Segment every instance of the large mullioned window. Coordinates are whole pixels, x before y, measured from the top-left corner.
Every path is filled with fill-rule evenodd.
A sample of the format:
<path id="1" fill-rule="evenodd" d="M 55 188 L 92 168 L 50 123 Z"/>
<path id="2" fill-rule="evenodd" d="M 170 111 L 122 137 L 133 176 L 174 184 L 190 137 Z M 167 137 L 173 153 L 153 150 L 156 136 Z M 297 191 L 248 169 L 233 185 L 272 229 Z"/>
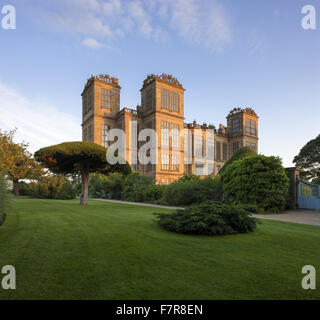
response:
<path id="1" fill-rule="evenodd" d="M 256 121 L 248 119 L 246 119 L 246 133 L 253 135 L 256 135 Z"/>
<path id="2" fill-rule="evenodd" d="M 161 155 L 161 170 L 169 170 L 170 165 L 169 162 L 169 154 L 163 153 Z"/>
<path id="3" fill-rule="evenodd" d="M 223 143 L 223 161 L 226 161 L 227 160 L 228 148 L 226 143 Z"/>
<path id="4" fill-rule="evenodd" d="M 110 145 L 109 136 L 109 134 L 110 126 L 106 125 L 102 125 L 102 146 L 107 147 Z"/>
<path id="5" fill-rule="evenodd" d="M 173 154 L 172 157 L 172 161 L 171 170 L 174 171 L 179 171 L 180 158 L 179 154 Z"/>
<path id="6" fill-rule="evenodd" d="M 107 108 L 111 108 L 111 90 L 108 90 L 102 89 L 101 93 L 102 101 L 102 107 Z"/>
<path id="7" fill-rule="evenodd" d="M 233 119 L 232 122 L 232 133 L 234 134 L 239 133 L 240 127 L 240 120 L 238 119 Z"/>
<path id="8" fill-rule="evenodd" d="M 161 107 L 162 109 L 166 109 L 171 111 L 179 113 L 179 94 L 174 92 L 170 92 L 170 91 L 165 89 L 161 89 Z"/>
<path id="9" fill-rule="evenodd" d="M 217 142 L 216 145 L 217 150 L 216 151 L 216 157 L 217 161 L 221 161 L 221 142 Z"/>
<path id="10" fill-rule="evenodd" d="M 86 92 L 83 96 L 83 112 L 85 115 L 91 111 L 92 111 L 93 107 L 93 96 L 92 92 L 93 90 L 91 86 L 90 88 L 88 88 Z"/>
<path id="11" fill-rule="evenodd" d="M 179 149 L 180 147 L 180 138 L 179 125 L 175 124 L 172 124 L 171 127 L 172 144 L 172 148 L 175 149 Z"/>
<path id="12" fill-rule="evenodd" d="M 146 95 L 146 109 L 151 109 L 153 106 L 153 94 L 152 89 L 149 89 Z"/>
<path id="13" fill-rule="evenodd" d="M 202 136 L 198 135 L 196 135 L 195 138 L 195 156 L 198 157 L 202 157 L 203 155 L 203 147 Z"/>
<path id="14" fill-rule="evenodd" d="M 212 137 L 208 137 L 207 140 L 207 156 L 208 158 L 213 160 L 214 158 L 214 138 Z"/>
<path id="15" fill-rule="evenodd" d="M 165 148 L 169 148 L 169 123 L 165 122 L 161 122 L 161 147 Z"/>
<path id="16" fill-rule="evenodd" d="M 171 95 L 171 110 L 175 112 L 179 113 L 179 94 L 177 93 L 172 92 Z"/>
<path id="17" fill-rule="evenodd" d="M 169 91 L 165 89 L 161 89 L 161 93 L 162 101 L 161 105 L 163 109 L 165 109 L 169 110 L 170 102 L 170 93 Z"/>

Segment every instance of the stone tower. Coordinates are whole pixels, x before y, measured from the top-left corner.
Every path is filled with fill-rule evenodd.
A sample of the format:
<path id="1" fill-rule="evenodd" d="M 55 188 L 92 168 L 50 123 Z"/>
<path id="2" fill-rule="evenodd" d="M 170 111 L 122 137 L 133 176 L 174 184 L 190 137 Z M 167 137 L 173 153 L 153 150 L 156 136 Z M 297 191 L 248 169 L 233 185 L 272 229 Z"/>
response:
<path id="1" fill-rule="evenodd" d="M 228 158 L 230 158 L 236 151 L 242 147 L 248 146 L 254 151 L 258 154 L 258 117 L 254 110 L 250 108 L 240 109 L 242 108 L 233 108 L 227 117 L 227 126 L 228 148 Z"/>
<path id="2" fill-rule="evenodd" d="M 168 183 L 173 181 L 182 176 L 184 172 L 184 142 L 182 133 L 184 128 L 184 89 L 177 79 L 170 75 L 163 74 L 159 76 L 151 74 L 145 79 L 141 91 L 141 129 L 148 128 L 154 129 L 157 133 L 158 138 L 157 151 L 157 164 L 144 166 L 142 170 L 144 174 L 151 175 L 160 183 Z"/>
<path id="3" fill-rule="evenodd" d="M 86 84 L 82 93 L 82 131 L 83 141 L 91 141 L 101 145 L 107 146 L 106 138 L 108 131 L 112 128 L 116 127 L 116 116 L 120 110 L 120 92 L 121 88 L 118 83 L 118 79 L 107 75 L 100 75 L 98 76 L 92 76 L 88 79 Z"/>

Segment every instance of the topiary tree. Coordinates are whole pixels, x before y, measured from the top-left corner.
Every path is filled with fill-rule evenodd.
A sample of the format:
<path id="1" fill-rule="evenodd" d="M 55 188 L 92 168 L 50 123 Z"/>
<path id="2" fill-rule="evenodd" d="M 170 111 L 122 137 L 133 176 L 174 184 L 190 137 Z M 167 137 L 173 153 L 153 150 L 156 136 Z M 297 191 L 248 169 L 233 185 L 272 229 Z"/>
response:
<path id="1" fill-rule="evenodd" d="M 254 155 L 236 161 L 229 165 L 221 175 L 224 195 L 223 196 L 224 200 L 230 203 L 241 204 L 248 204 L 255 205 L 264 211 L 271 212 L 279 212 L 284 210 L 286 206 L 289 188 L 289 180 L 279 158 L 275 157 L 269 157 L 261 155 Z"/>
<path id="2" fill-rule="evenodd" d="M 319 135 L 314 139 L 310 140 L 300 151 L 298 155 L 294 158 L 293 162 L 299 167 L 305 169 L 304 173 L 303 173 L 307 179 L 316 178 L 320 180 L 320 135 Z"/>
<path id="3" fill-rule="evenodd" d="M 117 171 L 126 174 L 132 170 L 127 163 L 122 165 L 118 164 L 114 165 L 113 166 L 107 163 L 106 155 L 107 149 L 104 147 L 92 142 L 67 142 L 60 144 L 40 149 L 35 154 L 35 159 L 41 163 L 54 173 L 61 174 L 68 174 L 77 173 L 81 175 L 82 185 L 82 193 L 80 199 L 80 205 L 88 205 L 88 190 L 89 174 L 92 172 L 98 172 L 106 174 Z"/>
<path id="4" fill-rule="evenodd" d="M 222 174 L 226 169 L 229 165 L 235 161 L 242 159 L 249 156 L 256 155 L 256 154 L 251 148 L 247 147 L 243 147 L 233 154 L 233 155 L 224 165 L 221 169 L 219 173 Z"/>

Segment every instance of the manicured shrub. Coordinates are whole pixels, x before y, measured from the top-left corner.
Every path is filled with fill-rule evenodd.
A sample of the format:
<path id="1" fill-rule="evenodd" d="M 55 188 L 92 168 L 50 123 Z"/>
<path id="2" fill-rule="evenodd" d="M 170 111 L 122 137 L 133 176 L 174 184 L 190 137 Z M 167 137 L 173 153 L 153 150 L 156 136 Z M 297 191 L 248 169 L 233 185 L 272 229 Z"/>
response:
<path id="1" fill-rule="evenodd" d="M 252 214 L 256 214 L 260 212 L 260 210 L 258 206 L 253 204 L 238 204 L 238 206 L 251 213 Z"/>
<path id="2" fill-rule="evenodd" d="M 241 206 L 223 204 L 219 202 L 208 202 L 198 205 L 194 205 L 189 207 L 184 210 L 178 210 L 171 214 L 155 213 L 159 225 L 169 231 L 188 234 L 210 235 L 208 236 L 240 233 L 247 233 L 253 231 L 256 226 L 256 220 L 252 218 L 250 213 Z"/>
<path id="3" fill-rule="evenodd" d="M 54 199 L 67 200 L 74 199 L 76 195 L 75 189 L 69 180 L 65 176 L 61 175 L 56 175 L 54 176 L 46 177 L 37 182 L 33 182 L 28 184 L 28 188 L 27 195 L 33 198 Z"/>
<path id="4" fill-rule="evenodd" d="M 122 199 L 128 201 L 138 202 L 155 203 L 159 203 L 163 197 L 164 191 L 166 188 L 166 186 L 160 185 L 156 185 L 153 177 L 143 176 L 137 173 L 135 173 L 130 175 L 126 178 L 124 190 L 122 195 Z"/>
<path id="5" fill-rule="evenodd" d="M 201 179 L 197 177 L 189 180 L 183 178 L 167 186 L 163 198 L 163 203 L 169 205 L 183 206 L 187 206 L 196 203 L 200 203 L 204 201 L 213 200 L 217 201 L 221 200 L 222 196 L 222 187 L 220 178 L 219 176 L 214 178 L 208 177 Z"/>
<path id="6" fill-rule="evenodd" d="M 131 173 L 126 176 L 115 173 L 108 176 L 97 174 L 91 174 L 89 182 L 89 196 L 92 198 L 119 199 L 127 201 L 153 203 L 167 205 L 177 205 L 186 206 L 194 203 L 198 203 L 209 200 L 214 200 L 218 201 L 222 199 L 222 187 L 220 177 L 208 177 L 201 179 L 195 175 L 186 175 L 177 181 L 170 185 L 156 185 L 153 177 L 140 175 L 139 173 Z"/>
<path id="7" fill-rule="evenodd" d="M 8 210 L 9 196 L 7 189 L 7 185 L 5 180 L 3 176 L 0 176 L 0 226 L 3 224 L 6 218 L 7 210 Z"/>
<path id="8" fill-rule="evenodd" d="M 115 173 L 107 176 L 99 174 L 93 174 L 90 176 L 89 187 L 89 196 L 91 197 L 109 199 L 119 199 L 127 201 L 153 203 L 159 203 L 163 196 L 165 186 L 155 185 L 153 177 L 143 176 L 137 173 L 131 173 L 126 176 Z"/>
<path id="9" fill-rule="evenodd" d="M 279 158 L 275 157 L 269 157 L 261 155 L 254 155 L 231 163 L 222 174 L 223 196 L 224 201 L 231 203 L 248 205 L 248 204 L 257 206 L 260 211 L 272 212 L 276 213 L 284 210 L 286 206 L 289 187 L 289 180 Z"/>
<path id="10" fill-rule="evenodd" d="M 91 174 L 89 182 L 89 195 L 91 198 L 114 199 L 118 200 L 122 199 L 122 193 L 124 188 L 125 182 L 125 176 L 117 173 L 113 173 L 107 176 L 100 174 Z"/>
<path id="11" fill-rule="evenodd" d="M 243 147 L 233 154 L 233 155 L 224 165 L 221 169 L 219 173 L 222 174 L 226 169 L 229 165 L 235 161 L 243 159 L 249 156 L 256 155 L 256 154 L 251 148 L 247 147 Z"/>

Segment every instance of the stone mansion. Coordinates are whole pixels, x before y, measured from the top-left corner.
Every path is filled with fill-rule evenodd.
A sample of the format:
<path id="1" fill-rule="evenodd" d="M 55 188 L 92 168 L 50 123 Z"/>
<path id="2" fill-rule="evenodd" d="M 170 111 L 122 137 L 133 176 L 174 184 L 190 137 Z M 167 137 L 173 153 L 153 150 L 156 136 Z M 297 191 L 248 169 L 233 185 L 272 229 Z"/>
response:
<path id="1" fill-rule="evenodd" d="M 170 75 L 163 74 L 159 76 L 151 74 L 144 80 L 141 90 L 141 105 L 137 106 L 135 110 L 127 108 L 120 109 L 120 87 L 118 79 L 107 75 L 91 76 L 87 81 L 82 94 L 82 141 L 91 141 L 107 147 L 111 144 L 108 133 L 113 128 L 122 129 L 125 133 L 125 147 L 124 152 L 126 159 L 134 171 L 154 177 L 157 183 L 167 184 L 172 182 L 185 174 L 192 173 L 199 175 L 217 174 L 225 162 L 241 147 L 248 146 L 258 153 L 258 117 L 252 108 L 235 108 L 227 115 L 227 126 L 220 124 L 218 128 L 213 125 L 190 123 L 184 123 L 184 94 L 185 90 L 178 80 Z M 157 163 L 141 164 L 137 158 L 138 147 L 147 142 L 138 141 L 139 132 L 145 128 L 152 129 L 157 133 L 158 141 L 156 148 Z M 137 142 L 132 144 L 132 137 L 129 137 L 134 124 L 138 133 L 134 138 Z"/>

